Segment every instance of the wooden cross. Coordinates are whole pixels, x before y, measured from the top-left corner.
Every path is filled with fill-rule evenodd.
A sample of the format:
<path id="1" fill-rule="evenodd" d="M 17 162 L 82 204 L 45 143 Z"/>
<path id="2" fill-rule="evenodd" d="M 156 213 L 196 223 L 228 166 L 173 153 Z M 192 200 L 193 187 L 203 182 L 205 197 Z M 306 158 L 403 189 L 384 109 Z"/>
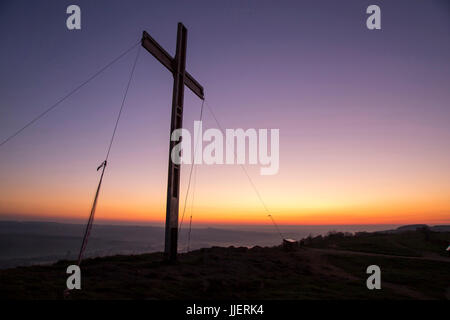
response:
<path id="1" fill-rule="evenodd" d="M 176 261 L 177 255 L 178 223 L 180 180 L 180 165 L 173 163 L 171 159 L 172 149 L 179 142 L 170 140 L 173 131 L 182 128 L 184 96 L 184 84 L 193 91 L 200 99 L 204 100 L 204 89 L 189 73 L 185 71 L 186 63 L 187 29 L 182 23 L 178 23 L 178 27 L 176 49 L 176 53 L 174 58 L 166 51 L 145 31 L 143 33 L 142 42 L 142 46 L 149 52 L 171 72 L 174 78 L 173 87 L 171 125 L 169 140 L 169 153 L 168 176 L 167 199 L 166 214 L 165 237 L 165 259 L 172 262 Z"/>

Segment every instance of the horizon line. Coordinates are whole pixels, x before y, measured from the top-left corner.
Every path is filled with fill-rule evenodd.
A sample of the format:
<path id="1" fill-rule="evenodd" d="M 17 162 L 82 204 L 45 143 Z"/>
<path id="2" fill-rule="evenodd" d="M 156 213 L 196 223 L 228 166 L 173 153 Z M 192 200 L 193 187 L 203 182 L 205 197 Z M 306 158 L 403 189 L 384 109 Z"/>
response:
<path id="1" fill-rule="evenodd" d="M 412 223 L 405 222 L 401 223 L 395 222 L 397 223 L 346 223 L 324 224 L 315 223 L 295 224 L 279 224 L 279 226 L 286 227 L 314 227 L 337 226 L 392 226 L 415 225 L 426 225 L 430 226 L 445 225 L 450 225 L 450 222 L 434 222 L 430 223 L 424 222 L 410 222 Z M 87 220 L 79 219 L 67 219 L 63 218 L 59 219 L 44 219 L 12 218 L 4 218 L 0 216 L 0 222 L 41 223 L 74 224 L 72 225 L 85 225 Z M 165 221 L 137 221 L 115 220 L 108 220 L 100 219 L 94 224 L 106 226 L 110 225 L 115 226 L 119 225 L 126 226 L 144 226 L 165 227 Z M 210 222 L 199 222 L 192 228 L 215 226 L 222 226 L 230 227 L 234 226 L 239 227 L 268 227 L 273 228 L 273 225 L 269 223 L 244 223 Z"/>

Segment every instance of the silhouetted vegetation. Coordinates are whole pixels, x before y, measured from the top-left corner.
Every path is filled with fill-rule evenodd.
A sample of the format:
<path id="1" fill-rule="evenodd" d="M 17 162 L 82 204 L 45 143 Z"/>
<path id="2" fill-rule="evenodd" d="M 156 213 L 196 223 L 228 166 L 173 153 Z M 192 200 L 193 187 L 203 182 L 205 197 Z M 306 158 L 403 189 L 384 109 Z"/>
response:
<path id="1" fill-rule="evenodd" d="M 326 236 L 308 237 L 302 240 L 302 245 L 317 248 L 332 248 L 336 249 L 385 254 L 404 256 L 423 256 L 427 254 L 436 254 L 444 256 L 448 254 L 444 251 L 450 242 L 450 232 L 433 232 L 427 227 L 421 227 L 414 231 L 409 230 L 395 233 L 379 232 L 370 233 L 366 232 L 349 233 L 337 232 L 329 232 Z"/>

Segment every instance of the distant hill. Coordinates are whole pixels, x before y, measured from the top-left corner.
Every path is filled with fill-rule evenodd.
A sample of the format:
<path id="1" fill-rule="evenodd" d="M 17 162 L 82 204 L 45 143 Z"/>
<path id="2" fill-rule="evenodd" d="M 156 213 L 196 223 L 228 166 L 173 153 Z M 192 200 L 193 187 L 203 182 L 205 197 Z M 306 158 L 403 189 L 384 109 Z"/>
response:
<path id="1" fill-rule="evenodd" d="M 423 228 L 431 230 L 429 231 L 440 232 L 450 232 L 450 225 L 443 225 L 429 226 L 425 224 L 412 224 L 414 225 L 409 225 L 401 226 L 395 229 L 382 231 L 378 231 L 378 232 L 391 233 L 395 233 L 409 231 L 414 231 L 418 229 L 423 229 Z"/>
<path id="2" fill-rule="evenodd" d="M 411 225 L 407 225 L 399 227 L 395 230 L 400 231 L 414 231 L 421 228 L 431 228 L 428 225 L 424 224 L 415 224 Z"/>
<path id="3" fill-rule="evenodd" d="M 438 225 L 430 227 L 431 231 L 440 232 L 450 232 L 450 225 Z"/>

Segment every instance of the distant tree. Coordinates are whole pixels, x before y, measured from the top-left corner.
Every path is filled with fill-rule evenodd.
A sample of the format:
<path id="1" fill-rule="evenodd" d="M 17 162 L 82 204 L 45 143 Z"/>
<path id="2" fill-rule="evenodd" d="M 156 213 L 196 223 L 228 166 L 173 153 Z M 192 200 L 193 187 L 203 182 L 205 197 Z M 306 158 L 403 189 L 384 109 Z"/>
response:
<path id="1" fill-rule="evenodd" d="M 351 232 L 345 232 L 344 235 L 344 237 L 352 237 L 355 235 Z"/>
<path id="2" fill-rule="evenodd" d="M 430 240 L 432 231 L 430 230 L 429 226 L 423 226 L 417 229 L 417 230 L 424 235 L 425 240 L 428 241 Z"/>
<path id="3" fill-rule="evenodd" d="M 327 238 L 331 238 L 332 237 L 338 233 L 336 230 L 329 230 L 331 231 L 327 232 L 326 236 Z"/>
<path id="4" fill-rule="evenodd" d="M 370 235 L 370 233 L 368 232 L 362 231 L 364 232 L 357 232 L 355 233 L 355 237 L 362 237 Z"/>

